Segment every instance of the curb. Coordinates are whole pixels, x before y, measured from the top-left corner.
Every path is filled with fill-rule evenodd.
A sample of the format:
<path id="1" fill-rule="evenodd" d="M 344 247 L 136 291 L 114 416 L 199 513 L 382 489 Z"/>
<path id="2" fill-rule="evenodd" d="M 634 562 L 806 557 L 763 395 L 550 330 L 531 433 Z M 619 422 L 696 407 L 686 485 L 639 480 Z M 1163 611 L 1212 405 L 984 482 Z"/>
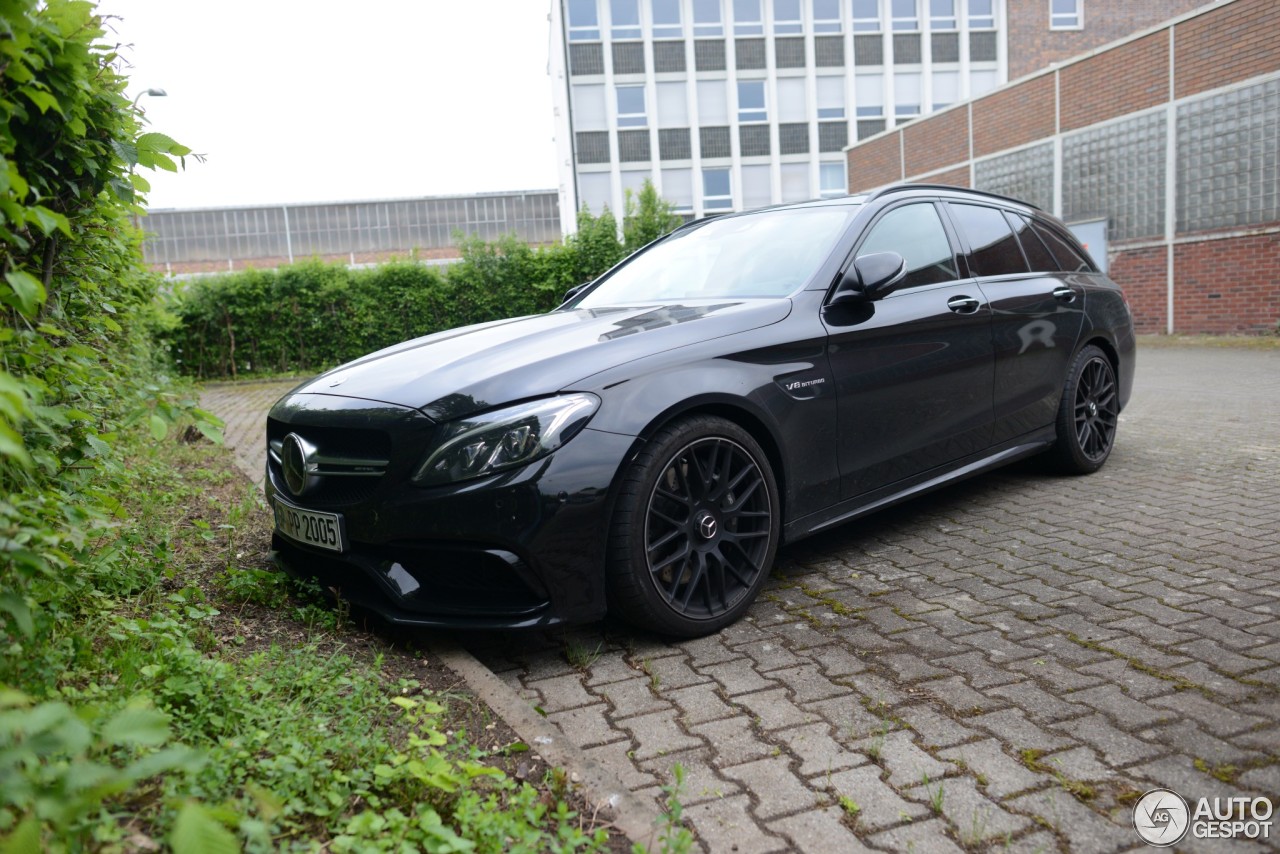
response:
<path id="1" fill-rule="evenodd" d="M 596 806 L 608 806 L 614 813 L 612 824 L 633 842 L 652 846 L 662 818 L 656 805 L 637 796 L 623 785 L 617 775 L 586 755 L 582 749 L 568 740 L 556 724 L 540 715 L 508 685 L 454 641 L 431 643 L 431 651 L 447 666 L 458 674 L 475 694 L 492 708 L 520 737 L 552 765 L 565 769 L 584 792 L 589 802 Z"/>

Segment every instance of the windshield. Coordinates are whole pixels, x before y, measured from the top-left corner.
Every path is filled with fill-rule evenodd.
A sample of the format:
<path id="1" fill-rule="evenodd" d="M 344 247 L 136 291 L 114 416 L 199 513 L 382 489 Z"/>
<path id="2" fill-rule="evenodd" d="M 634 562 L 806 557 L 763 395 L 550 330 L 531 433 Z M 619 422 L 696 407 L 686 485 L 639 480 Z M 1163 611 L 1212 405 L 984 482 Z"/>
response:
<path id="1" fill-rule="evenodd" d="M 784 297 L 804 286 L 826 260 L 857 210 L 856 206 L 839 206 L 778 210 L 716 219 L 662 241 L 621 267 L 570 307 L 586 308 L 712 298 Z"/>

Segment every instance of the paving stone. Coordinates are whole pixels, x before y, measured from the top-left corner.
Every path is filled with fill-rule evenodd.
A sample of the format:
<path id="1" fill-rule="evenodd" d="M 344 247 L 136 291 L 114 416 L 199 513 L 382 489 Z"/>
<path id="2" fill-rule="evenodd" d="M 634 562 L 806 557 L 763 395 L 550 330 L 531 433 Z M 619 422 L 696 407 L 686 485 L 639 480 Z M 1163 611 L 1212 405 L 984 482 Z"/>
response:
<path id="1" fill-rule="evenodd" d="M 962 765 L 962 770 L 972 774 L 990 796 L 1002 799 L 1012 794 L 1040 786 L 1052 779 L 1045 774 L 1032 771 L 1006 753 L 998 739 L 991 738 L 985 740 L 947 749 L 939 752 L 940 757 Z"/>
<path id="2" fill-rule="evenodd" d="M 1243 674 L 1270 666 L 1272 662 L 1264 657 L 1254 657 L 1266 647 L 1250 649 L 1248 655 L 1237 654 L 1209 638 L 1201 638 L 1191 642 L 1182 644 L 1179 648 L 1180 651 L 1212 665 L 1216 669 L 1232 675 Z"/>
<path id="3" fill-rule="evenodd" d="M 713 852 L 733 852 L 737 854 L 770 854 L 789 850 L 789 844 L 781 837 L 762 832 L 750 812 L 750 799 L 745 793 L 695 805 L 684 811 L 685 818 L 694 829 L 697 837 Z"/>
<path id="4" fill-rule="evenodd" d="M 962 677 L 957 676 L 948 678 L 931 680 L 919 685 L 922 694 L 935 698 L 950 708 L 954 714 L 964 717 L 970 717 L 997 708 L 1006 704 L 1004 700 L 988 696 L 971 689 Z"/>
<path id="5" fill-rule="evenodd" d="M 1071 702 L 1041 689 L 1027 679 L 1016 683 L 989 688 L 987 693 L 1004 699 L 1022 709 L 1031 720 L 1042 723 L 1051 723 L 1078 717 L 1088 713 L 1089 708 Z"/>
<path id="6" fill-rule="evenodd" d="M 1194 639 L 1197 635 L 1186 631 L 1178 631 L 1158 623 L 1145 616 L 1132 616 L 1106 624 L 1107 628 L 1118 630 L 1128 634 L 1136 635 L 1148 642 L 1163 646 L 1172 646 L 1185 643 Z"/>
<path id="7" fill-rule="evenodd" d="M 795 702 L 802 704 L 849 694 L 850 689 L 827 678 L 815 664 L 805 664 L 799 666 L 771 673 L 770 678 L 775 679 L 789 689 Z"/>
<path id="8" fill-rule="evenodd" d="M 1160 755 L 1167 751 L 1163 747 L 1144 741 L 1116 728 L 1105 715 L 1097 714 L 1055 726 L 1058 730 L 1069 733 L 1072 738 L 1098 751 L 1110 765 L 1123 766 Z"/>
<path id="9" fill-rule="evenodd" d="M 1094 686 L 1100 683 L 1099 678 L 1065 666 L 1059 661 L 1042 652 L 1037 658 L 1013 662 L 1007 665 L 1010 670 L 1030 676 L 1057 691 L 1070 690 Z"/>
<path id="10" fill-rule="evenodd" d="M 887 733 L 875 735 L 855 742 L 851 745 L 853 749 L 872 757 L 887 772 L 887 782 L 896 789 L 917 784 L 927 777 L 933 780 L 942 777 L 951 769 L 950 765 L 934 758 L 914 743 L 912 730 L 896 730 Z"/>
<path id="11" fill-rule="evenodd" d="M 960 777 L 933 781 L 926 785 L 919 785 L 907 790 L 906 795 L 927 805 L 932 809 L 940 799 L 942 813 L 951 825 L 958 840 L 964 846 L 975 847 L 984 842 L 998 841 L 1023 831 L 1032 825 L 1030 818 L 1007 811 L 980 792 L 971 778 Z"/>
<path id="12" fill-rule="evenodd" d="M 715 679 L 722 687 L 727 695 L 731 696 L 777 687 L 778 683 L 762 677 L 754 668 L 752 661 L 744 658 L 703 668 L 703 672 Z"/>
<path id="13" fill-rule="evenodd" d="M 829 806 L 806 810 L 795 815 L 775 820 L 768 825 L 769 830 L 790 840 L 793 851 L 859 854 L 872 851 L 859 840 L 843 821 L 843 811 L 838 807 Z"/>
<path id="14" fill-rule="evenodd" d="M 1145 740 L 1205 761 L 1212 765 L 1222 765 L 1245 762 L 1250 756 L 1252 752 L 1211 735 L 1193 721 L 1184 719 L 1140 733 Z"/>
<path id="15" fill-rule="evenodd" d="M 919 734 L 919 742 L 927 749 L 949 747 L 986 736 L 986 733 L 969 727 L 922 704 L 917 704 L 898 710 L 898 715 L 913 729 Z"/>
<path id="16" fill-rule="evenodd" d="M 600 698 L 587 691 L 582 684 L 583 678 L 581 674 L 573 674 L 535 681 L 525 681 L 525 687 L 538 691 L 542 701 L 542 708 L 549 713 L 600 703 Z"/>
<path id="17" fill-rule="evenodd" d="M 674 766 L 678 764 L 683 768 L 684 783 L 679 802 L 686 806 L 723 798 L 741 792 L 741 787 L 736 781 L 719 776 L 714 768 L 713 753 L 709 748 L 701 748 L 649 759 L 639 764 L 642 770 L 666 786 L 675 782 Z"/>
<path id="18" fill-rule="evenodd" d="M 549 714 L 548 718 L 555 723 L 571 742 L 583 747 L 623 740 L 630 744 L 625 732 L 613 726 L 608 715 L 608 706 L 602 702 L 597 705 L 582 707 L 556 713 Z"/>
<path id="19" fill-rule="evenodd" d="M 716 755 L 716 767 L 722 770 L 732 766 L 764 757 L 772 754 L 773 746 L 760 738 L 745 715 L 739 715 L 735 717 L 711 722 L 691 727 L 692 732 L 702 738 L 712 747 Z"/>
<path id="20" fill-rule="evenodd" d="M 1172 715 L 1169 711 L 1152 707 L 1129 697 L 1116 685 L 1105 685 L 1074 692 L 1066 695 L 1067 699 L 1074 703 L 1081 703 L 1106 714 L 1116 721 L 1128 726 L 1147 726 L 1170 719 Z"/>
<path id="21" fill-rule="evenodd" d="M 807 704 L 804 708 L 815 713 L 831 726 L 838 740 L 855 739 L 880 730 L 887 725 L 891 726 L 884 717 L 868 711 L 857 694 L 850 690 L 846 696 L 834 698 Z"/>
<path id="22" fill-rule="evenodd" d="M 1005 806 L 1020 813 L 1038 816 L 1066 838 L 1072 851 L 1107 851 L 1138 848 L 1139 840 L 1131 826 L 1122 827 L 1083 805 L 1060 787 L 1051 787 L 1041 791 L 1024 795 L 1006 802 Z"/>
<path id="23" fill-rule="evenodd" d="M 637 671 L 631 667 L 621 655 L 611 654 L 603 655 L 589 666 L 586 682 L 587 686 L 592 689 L 612 683 L 636 679 Z"/>
<path id="24" fill-rule="evenodd" d="M 1144 701 L 1152 697 L 1170 693 L 1174 690 L 1174 683 L 1150 675 L 1138 670 L 1124 659 L 1112 659 L 1083 667 L 1079 671 L 1105 679 L 1120 686 L 1128 696 Z M 1072 690 L 1074 686 L 1064 685 L 1065 689 Z"/>
<path id="25" fill-rule="evenodd" d="M 1201 797 L 1226 796 L 1223 783 L 1196 768 L 1192 757 L 1182 756 L 1169 756 L 1132 767 L 1128 771 L 1148 781 L 1148 788 L 1162 787 L 1170 789 L 1180 794 L 1191 803 L 1196 799 Z"/>
<path id="26" fill-rule="evenodd" d="M 735 660 L 738 655 L 723 644 L 717 635 L 711 635 L 705 637 L 682 641 L 676 644 L 688 657 L 691 665 L 695 670 L 701 670 L 707 666 Z"/>
<path id="27" fill-rule="evenodd" d="M 619 726 L 630 732 L 636 744 L 634 756 L 638 761 L 701 746 L 703 742 L 684 733 L 677 724 L 674 709 L 630 718 L 618 722 Z"/>
<path id="28" fill-rule="evenodd" d="M 613 718 L 618 721 L 638 715 L 672 708 L 671 703 L 667 700 L 654 695 L 648 677 L 640 676 L 629 680 L 612 682 L 594 688 L 602 698 L 607 699 L 614 709 Z"/>
<path id="29" fill-rule="evenodd" d="M 881 769 L 873 765 L 868 765 L 833 774 L 827 781 L 832 796 L 849 798 L 859 806 L 855 827 L 859 835 L 895 825 L 927 815 L 928 809 L 923 805 L 902 799 L 896 792 L 880 779 Z"/>
<path id="30" fill-rule="evenodd" d="M 784 756 L 772 756 L 766 758 L 724 769 L 723 773 L 729 778 L 737 780 L 745 790 L 753 794 L 756 802 L 752 809 L 753 815 L 765 822 L 783 815 L 814 807 L 818 800 L 814 790 L 808 787 L 791 769 L 789 758 Z"/>
<path id="31" fill-rule="evenodd" d="M 1176 693 L 1152 699 L 1151 703 L 1194 719 L 1205 725 L 1214 733 L 1229 735 L 1243 731 L 1263 723 L 1262 718 L 1237 712 L 1204 697 L 1193 691 L 1181 691 Z"/>
<path id="32" fill-rule="evenodd" d="M 634 791 L 666 782 L 655 774 L 640 770 L 636 765 L 631 755 L 631 742 L 626 739 L 585 748 L 584 753 L 591 759 L 596 761 L 617 776 L 618 780 L 629 790 Z"/>
<path id="33" fill-rule="evenodd" d="M 830 735 L 831 727 L 823 722 L 791 728 L 774 733 L 773 737 L 786 746 L 789 751 L 800 760 L 798 774 L 805 778 L 864 764 L 868 761 L 865 756 L 847 749 Z"/>
<path id="34" fill-rule="evenodd" d="M 783 728 L 811 722 L 815 720 L 815 715 L 798 707 L 790 700 L 785 689 L 777 688 L 750 694 L 739 695 L 733 698 L 735 702 L 746 708 L 757 720 L 761 728 L 767 732 Z"/>
<path id="35" fill-rule="evenodd" d="M 1019 750 L 1026 748 L 1047 751 L 1073 746 L 1073 742 L 1069 739 L 1045 729 L 1028 720 L 1025 713 L 1019 709 L 1008 709 L 975 717 L 969 723 L 996 735 Z M 1071 722 L 1070 727 L 1074 734 L 1078 722 Z"/>
<path id="36" fill-rule="evenodd" d="M 679 720 L 687 727 L 713 720 L 723 719 L 737 714 L 737 710 L 728 704 L 721 698 L 718 683 L 705 683 L 682 689 L 664 691 L 664 696 L 679 708 Z"/>
<path id="37" fill-rule="evenodd" d="M 1117 777 L 1117 772 L 1108 765 L 1100 760 L 1096 751 L 1088 747 L 1079 747 L 1038 757 L 1037 763 L 1047 769 L 1056 777 L 1060 776 L 1068 780 L 1091 782 L 1098 782 L 1111 780 Z"/>
<path id="38" fill-rule="evenodd" d="M 681 655 L 658 658 L 645 658 L 637 659 L 642 673 L 647 666 L 647 677 L 655 691 L 664 693 L 670 690 L 710 682 L 711 678 L 694 670 Z"/>
<path id="39" fill-rule="evenodd" d="M 921 854 L 960 854 L 964 851 L 948 837 L 946 823 L 937 818 L 922 822 L 915 822 L 875 834 L 868 838 L 868 842 L 875 846 L 895 851 L 909 851 Z"/>

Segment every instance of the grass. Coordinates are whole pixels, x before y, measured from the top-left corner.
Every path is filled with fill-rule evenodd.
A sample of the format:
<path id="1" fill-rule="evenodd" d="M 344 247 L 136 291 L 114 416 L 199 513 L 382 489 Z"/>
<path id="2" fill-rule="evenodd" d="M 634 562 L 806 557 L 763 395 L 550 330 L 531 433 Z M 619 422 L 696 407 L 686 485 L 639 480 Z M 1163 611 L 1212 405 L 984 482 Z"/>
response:
<path id="1" fill-rule="evenodd" d="M 395 850 L 598 851 L 617 843 L 554 770 L 513 747 L 519 740 L 481 704 L 458 689 L 455 675 L 431 668 L 411 645 L 396 646 L 355 629 L 347 612 L 324 601 L 317 588 L 288 580 L 267 562 L 271 520 L 261 498 L 232 467 L 225 452 L 207 443 L 183 444 L 171 435 L 163 443 L 135 439 L 130 465 L 137 469 L 137 488 L 124 497 L 114 541 L 101 543 L 81 571 L 95 574 L 94 590 L 84 601 L 64 602 L 63 632 L 17 662 L 1 662 L 0 714 L 0 851 L 37 839 L 42 849 L 138 849 L 282 851 L 327 849 L 334 852 Z M 107 784 L 91 789 L 76 781 L 93 779 Z M 48 732 L 38 740 L 27 737 L 40 725 Z"/>

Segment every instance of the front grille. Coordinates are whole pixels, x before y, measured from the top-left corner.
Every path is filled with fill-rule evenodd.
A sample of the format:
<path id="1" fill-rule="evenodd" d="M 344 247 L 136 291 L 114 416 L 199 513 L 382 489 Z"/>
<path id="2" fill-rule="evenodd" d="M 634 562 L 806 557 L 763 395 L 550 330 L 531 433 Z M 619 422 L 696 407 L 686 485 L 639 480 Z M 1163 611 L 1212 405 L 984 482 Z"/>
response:
<path id="1" fill-rule="evenodd" d="M 349 506 L 367 500 L 376 492 L 385 474 L 391 457 L 392 445 L 390 437 L 384 432 L 375 429 L 289 424 L 268 418 L 268 465 L 275 483 L 283 486 L 285 482 L 280 452 L 284 438 L 290 433 L 295 433 L 315 448 L 322 475 L 317 486 L 305 495 L 306 506 L 323 507 Z M 286 495 L 292 497 L 286 487 Z"/>

